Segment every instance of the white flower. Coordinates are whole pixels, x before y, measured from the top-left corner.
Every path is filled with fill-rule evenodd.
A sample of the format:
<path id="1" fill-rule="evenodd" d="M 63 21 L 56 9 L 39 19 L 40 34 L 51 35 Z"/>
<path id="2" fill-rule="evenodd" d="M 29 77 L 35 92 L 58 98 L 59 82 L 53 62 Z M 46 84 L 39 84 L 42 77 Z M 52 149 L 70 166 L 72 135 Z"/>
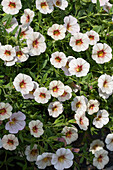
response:
<path id="1" fill-rule="evenodd" d="M 0 120 L 4 120 L 10 118 L 10 117 L 12 114 L 12 109 L 13 109 L 11 105 L 9 103 L 5 103 L 1 102 L 0 105 Z"/>
<path id="2" fill-rule="evenodd" d="M 49 87 L 50 92 L 53 97 L 57 97 L 61 96 L 64 92 L 64 84 L 60 81 L 58 81 L 54 80 L 50 82 Z"/>
<path id="3" fill-rule="evenodd" d="M 71 106 L 72 110 L 76 112 L 83 111 L 85 112 L 87 108 L 87 103 L 88 101 L 86 97 L 82 95 L 83 96 L 76 96 L 71 103 Z"/>
<path id="4" fill-rule="evenodd" d="M 26 159 L 31 162 L 36 161 L 38 155 L 38 151 L 37 146 L 35 143 L 32 149 L 30 149 L 30 145 L 26 147 L 25 151 Z"/>
<path id="5" fill-rule="evenodd" d="M 88 62 L 81 58 L 76 58 L 78 59 L 72 59 L 69 64 L 69 71 L 71 74 L 72 75 L 76 75 L 76 77 L 79 77 L 86 76 L 89 71 L 90 65 Z"/>
<path id="6" fill-rule="evenodd" d="M 21 25 L 20 25 L 15 35 L 15 37 L 17 37 L 20 30 L 21 28 L 20 37 L 19 35 L 20 39 L 21 40 L 28 39 L 29 38 L 29 34 L 30 36 L 33 32 L 33 30 L 30 26 L 28 27 L 24 27 Z"/>
<path id="7" fill-rule="evenodd" d="M 113 80 L 111 76 L 106 74 L 101 75 L 98 79 L 98 86 L 101 90 L 103 93 L 111 94 L 113 90 Z"/>
<path id="8" fill-rule="evenodd" d="M 1 138 L 0 139 L 0 148 L 2 148 L 3 144 Z"/>
<path id="9" fill-rule="evenodd" d="M 5 46 L 1 46 L 0 49 L 0 58 L 5 61 L 9 61 L 13 60 L 16 54 L 15 49 L 10 45 L 3 45 Z"/>
<path id="10" fill-rule="evenodd" d="M 11 134 L 7 134 L 9 135 L 4 135 L 2 139 L 3 147 L 4 149 L 9 150 L 15 150 L 16 148 L 19 144 L 18 139 L 15 135 Z"/>
<path id="11" fill-rule="evenodd" d="M 58 100 L 63 102 L 64 101 L 69 100 L 72 96 L 72 89 L 68 86 L 64 86 L 64 92 L 60 97 L 59 95 Z"/>
<path id="12" fill-rule="evenodd" d="M 36 7 L 40 12 L 44 14 L 51 13 L 52 12 L 54 8 L 52 0 L 36 0 Z"/>
<path id="13" fill-rule="evenodd" d="M 31 91 L 27 94 L 22 94 L 23 98 L 26 99 L 34 99 L 34 94 L 35 90 L 39 87 L 39 84 L 37 82 L 33 81 L 34 86 L 32 91 Z"/>
<path id="14" fill-rule="evenodd" d="M 61 133 L 62 133 L 66 136 L 62 136 L 66 141 L 67 144 L 71 144 L 72 142 L 76 141 L 78 137 L 78 133 L 76 132 L 78 132 L 77 128 L 73 126 L 71 127 L 69 127 L 65 126 L 62 131 Z"/>
<path id="15" fill-rule="evenodd" d="M 87 32 L 86 33 L 90 41 L 89 42 L 90 45 L 95 45 L 99 40 L 99 34 L 96 32 L 92 30 Z"/>
<path id="16" fill-rule="evenodd" d="M 99 0 L 100 4 L 100 6 L 104 6 L 109 0 Z M 94 3 L 97 3 L 97 0 L 91 0 L 93 4 Z"/>
<path id="17" fill-rule="evenodd" d="M 13 60 L 3 62 L 5 63 L 3 64 L 7 66 L 11 66 L 15 65 L 16 61 L 17 63 L 17 58 L 15 57 L 14 56 Z"/>
<path id="18" fill-rule="evenodd" d="M 94 140 L 90 145 L 90 147 L 89 151 L 93 153 L 91 154 L 95 154 L 95 152 L 100 150 L 103 149 L 104 145 L 103 141 L 102 141 L 98 139 Z"/>
<path id="19" fill-rule="evenodd" d="M 108 134 L 106 137 L 105 141 L 107 149 L 111 151 L 113 151 L 113 134 Z"/>
<path id="20" fill-rule="evenodd" d="M 39 120 L 31 120 L 33 121 L 29 122 L 29 126 L 31 135 L 32 135 L 37 138 L 39 138 L 44 132 L 43 128 L 41 127 L 43 127 L 43 123 Z"/>
<path id="21" fill-rule="evenodd" d="M 104 99 L 110 98 L 109 97 L 112 93 L 112 92 L 108 94 L 104 92 L 104 94 L 100 88 L 98 88 L 99 96 L 103 98 Z"/>
<path id="22" fill-rule="evenodd" d="M 50 60 L 51 64 L 56 68 L 60 68 L 66 65 L 67 60 L 66 55 L 62 52 L 57 52 L 59 51 L 52 53 Z"/>
<path id="23" fill-rule="evenodd" d="M 16 58 L 18 62 L 25 62 L 29 57 L 28 52 L 29 54 L 29 51 L 27 47 L 25 47 L 20 50 L 19 47 L 20 46 L 16 46 L 15 48 L 16 52 Z"/>
<path id="24" fill-rule="evenodd" d="M 41 155 L 38 155 L 36 162 L 36 166 L 37 165 L 39 169 L 44 169 L 48 166 L 49 166 L 53 165 L 51 163 L 52 155 L 54 154 L 45 152 Z"/>
<path id="25" fill-rule="evenodd" d="M 66 29 L 63 25 L 53 24 L 52 27 L 49 28 L 47 32 L 47 34 L 53 38 L 55 40 L 61 40 L 65 38 L 65 35 Z"/>
<path id="26" fill-rule="evenodd" d="M 15 89 L 23 94 L 27 94 L 31 91 L 33 90 L 34 85 L 32 81 L 32 78 L 29 76 L 25 74 L 19 73 L 15 78 L 13 82 L 13 84 L 15 88 Z"/>
<path id="27" fill-rule="evenodd" d="M 97 101 L 99 100 L 90 100 L 88 103 L 87 108 L 88 114 L 91 115 L 99 110 L 99 105 L 101 104 Z"/>
<path id="28" fill-rule="evenodd" d="M 74 156 L 72 152 L 71 153 L 70 149 L 61 148 L 57 150 L 56 153 L 57 154 L 53 154 L 51 163 L 52 163 L 53 166 L 54 164 L 54 168 L 58 170 L 62 170 L 66 168 L 66 169 L 70 168 L 73 164 L 73 160 Z"/>
<path id="29" fill-rule="evenodd" d="M 72 59 L 74 59 L 74 57 L 72 56 L 68 56 L 67 59 L 66 65 L 65 66 L 61 68 L 64 72 L 65 75 L 67 76 L 71 76 L 71 73 L 69 71 L 69 64 Z"/>
<path id="30" fill-rule="evenodd" d="M 101 64 L 103 64 L 110 61 L 112 58 L 112 51 L 111 47 L 106 44 L 107 43 L 101 44 L 103 43 L 98 43 L 93 46 L 92 55 L 93 60 L 97 61 L 96 62 L 96 63 Z"/>
<path id="31" fill-rule="evenodd" d="M 63 111 L 63 107 L 62 103 L 61 103 L 57 101 L 53 102 L 51 102 L 48 107 L 48 109 L 49 115 L 55 118 L 59 116 Z"/>
<path id="32" fill-rule="evenodd" d="M 82 129 L 86 131 L 88 128 L 89 124 L 89 120 L 85 115 L 84 111 L 79 111 L 78 113 L 77 111 L 77 115 L 76 113 L 74 117 L 75 119 L 77 124 L 79 125 L 80 129 Z"/>
<path id="33" fill-rule="evenodd" d="M 53 4 L 57 7 L 58 7 L 62 10 L 65 10 L 66 7 L 67 9 L 68 3 L 66 0 L 53 0 Z"/>
<path id="34" fill-rule="evenodd" d="M 27 44 L 30 51 L 30 55 L 32 56 L 36 55 L 40 55 L 41 53 L 45 52 L 46 48 L 46 45 L 44 36 L 38 32 L 32 32 L 34 33 L 30 33 L 28 39 L 27 40 Z"/>
<path id="35" fill-rule="evenodd" d="M 102 170 L 104 167 L 109 161 L 108 152 L 106 150 L 102 149 L 100 150 L 95 152 L 95 156 L 93 160 L 93 165 L 97 167 L 97 169 L 101 169 Z"/>
<path id="36" fill-rule="evenodd" d="M 64 26 L 67 30 L 67 31 L 73 35 L 78 32 L 80 31 L 80 27 L 78 23 L 77 24 L 77 19 L 74 17 L 70 15 L 68 17 L 67 15 L 64 19 L 64 24 L 65 22 Z"/>
<path id="37" fill-rule="evenodd" d="M 48 88 L 42 87 L 41 88 L 37 88 L 34 93 L 34 98 L 36 102 L 44 104 L 48 102 L 48 101 L 51 97 L 50 92 L 46 89 Z"/>
<path id="38" fill-rule="evenodd" d="M 89 39 L 87 35 L 88 34 L 79 33 L 75 33 L 74 36 L 71 37 L 69 45 L 71 46 L 74 51 L 78 52 L 87 50 L 89 46 Z"/>
<path id="39" fill-rule="evenodd" d="M 1 5 L 3 6 L 3 10 L 5 13 L 13 15 L 17 14 L 22 7 L 21 0 L 2 0 Z"/>
<path id="40" fill-rule="evenodd" d="M 109 12 L 112 7 L 112 6 L 113 5 L 108 2 L 107 1 L 103 7 L 104 11 Z"/>
<path id="41" fill-rule="evenodd" d="M 33 11 L 29 9 L 26 9 L 25 8 L 24 13 L 21 17 L 20 21 L 23 27 L 24 26 L 25 27 L 30 25 L 30 24 L 33 20 L 34 15 L 34 11 Z"/>
<path id="42" fill-rule="evenodd" d="M 94 118 L 93 122 L 93 126 L 94 124 L 96 128 L 101 128 L 109 122 L 109 116 L 108 118 L 109 115 L 107 111 L 103 109 L 104 110 L 100 110 L 97 114 L 98 115 Z"/>
<path id="43" fill-rule="evenodd" d="M 18 25 L 18 22 L 16 18 L 14 17 L 13 17 L 10 24 L 8 25 L 8 29 L 6 26 L 6 31 L 9 33 L 13 31 Z M 2 23 L 5 25 L 6 23 L 7 22 Z"/>

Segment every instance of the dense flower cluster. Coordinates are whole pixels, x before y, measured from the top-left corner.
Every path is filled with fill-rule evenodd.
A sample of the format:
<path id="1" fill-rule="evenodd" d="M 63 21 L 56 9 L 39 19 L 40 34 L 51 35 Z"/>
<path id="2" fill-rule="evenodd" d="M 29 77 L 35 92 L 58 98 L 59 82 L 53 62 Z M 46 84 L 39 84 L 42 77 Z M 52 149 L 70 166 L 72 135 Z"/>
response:
<path id="1" fill-rule="evenodd" d="M 37 58 L 39 58 L 50 47 L 46 37 L 50 37 L 50 43 L 53 43 L 53 51 L 48 59 L 50 64 L 49 67 L 56 71 L 55 73 L 62 71 L 62 75 L 66 77 L 66 81 L 64 78 L 58 79 L 54 76 L 49 78 L 49 83 L 43 82 L 44 77 L 40 81 L 40 71 L 35 75 L 30 73 L 34 66 L 25 73 L 23 70 L 15 72 L 18 74 L 15 76 L 11 85 L 15 95 L 19 95 L 20 99 L 26 102 L 24 106 L 18 106 L 16 99 L 16 97 L 14 102 L 16 103 L 14 107 L 9 101 L 7 96 L 4 92 L 6 98 L 5 102 L 0 101 L 0 122 L 4 127 L 6 134 L 1 134 L 0 143 L 0 148 L 11 151 L 16 150 L 23 140 L 28 141 L 28 139 L 21 137 L 21 132 L 25 132 L 32 139 L 31 143 L 24 145 L 24 152 L 17 151 L 20 157 L 26 156 L 27 161 L 34 162 L 38 169 L 47 169 L 45 168 L 52 165 L 54 169 L 61 170 L 69 168 L 76 165 L 74 162 L 76 160 L 74 152 L 79 153 L 80 148 L 73 148 L 71 147 L 79 138 L 80 133 L 84 133 L 86 138 L 88 134 L 83 131 L 98 131 L 107 126 L 112 118 L 108 106 L 107 108 L 99 101 L 108 99 L 113 93 L 113 76 L 107 72 L 102 73 L 95 77 L 97 94 L 99 95 L 99 99 L 96 95 L 87 95 L 81 89 L 81 85 L 85 85 L 85 81 L 81 82 L 88 76 L 91 75 L 92 67 L 92 62 L 97 66 L 95 67 L 107 68 L 102 66 L 105 64 L 109 64 L 112 59 L 112 49 L 109 44 L 102 40 L 99 31 L 90 30 L 84 31 L 80 31 L 82 30 L 78 19 L 68 13 L 63 19 L 63 24 L 55 23 L 50 23 L 47 28 L 45 33 L 36 32 L 34 28 L 31 27 L 32 22 L 37 22 L 34 11 L 28 8 L 26 8 L 20 18 L 12 17 L 8 27 L 7 26 L 7 21 L 3 20 L 3 27 L 9 36 L 13 34 L 12 38 L 17 42 L 11 44 L 9 40 L 6 44 L 1 40 L 0 47 L 0 58 L 4 63 L 5 67 L 10 70 L 14 65 L 20 66 L 19 64 L 27 61 L 32 63 L 31 59 L 38 61 Z M 104 141 L 98 139 L 92 140 L 88 149 L 89 152 L 92 157 L 92 164 L 98 169 L 103 169 L 109 161 L 109 151 L 113 151 L 113 136 L 112 131 L 105 136 Z M 65 11 L 69 4 L 67 0 L 36 0 L 35 7 L 41 15 L 50 14 L 56 9 Z M 18 14 L 22 8 L 21 0 L 2 0 L 1 4 L 4 12 L 10 16 Z M 68 36 L 68 40 L 69 52 L 71 49 L 71 54 L 67 52 L 56 48 L 54 44 L 57 42 L 65 41 Z M 113 5 L 108 2 L 110 0 L 99 0 L 99 4 L 108 14 Z M 24 110 L 27 106 L 27 102 L 33 103 L 34 108 L 30 108 L 33 113 L 25 111 Z M 90 87 L 90 82 L 85 89 L 86 91 L 89 87 L 93 92 L 93 81 Z M 40 147 L 40 142 L 44 142 L 45 148 Z M 44 118 L 40 107 L 41 105 L 44 109 Z M 98 3 L 96 0 L 92 0 L 92 3 Z M 52 140 L 53 147 L 48 139 Z M 45 121 L 49 121 L 46 127 Z M 60 127 L 57 131 L 54 127 Z M 76 84 L 73 83 L 76 78 Z M 66 115 L 66 119 L 64 120 L 64 115 Z M 42 69 L 45 67 L 44 62 Z M 52 125 L 53 129 L 49 130 Z M 85 55 L 85 51 L 89 59 Z M 82 145 L 85 141 L 81 141 Z M 54 131 L 55 136 L 52 135 Z M 46 143 L 50 145 L 49 148 Z M 54 121 L 52 124 L 51 120 Z"/>

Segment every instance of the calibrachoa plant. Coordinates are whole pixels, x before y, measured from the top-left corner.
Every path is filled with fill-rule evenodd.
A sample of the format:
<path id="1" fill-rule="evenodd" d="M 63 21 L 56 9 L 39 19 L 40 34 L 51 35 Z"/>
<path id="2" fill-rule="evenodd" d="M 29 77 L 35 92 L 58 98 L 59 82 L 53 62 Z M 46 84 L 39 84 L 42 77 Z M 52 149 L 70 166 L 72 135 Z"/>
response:
<path id="1" fill-rule="evenodd" d="M 113 62 L 112 58 L 113 50 L 113 0 L 34 0 L 30 1 L 22 0 L 2 0 L 0 6 L 0 96 L 0 169 L 21 169 L 25 170 L 44 169 L 56 170 L 71 169 L 75 170 L 90 169 L 101 169 L 109 167 L 113 165 L 113 91 Z"/>

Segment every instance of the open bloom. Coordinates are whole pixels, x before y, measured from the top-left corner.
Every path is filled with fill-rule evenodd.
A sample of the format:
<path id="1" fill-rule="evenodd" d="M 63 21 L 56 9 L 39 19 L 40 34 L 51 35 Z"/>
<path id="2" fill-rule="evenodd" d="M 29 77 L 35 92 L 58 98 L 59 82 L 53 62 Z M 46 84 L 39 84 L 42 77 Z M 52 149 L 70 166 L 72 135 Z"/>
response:
<path id="1" fill-rule="evenodd" d="M 11 105 L 9 103 L 5 103 L 1 102 L 0 105 L 0 120 L 4 120 L 9 118 L 12 114 L 12 109 L 13 109 Z"/>
<path id="2" fill-rule="evenodd" d="M 71 106 L 72 110 L 76 112 L 83 111 L 85 112 L 87 108 L 87 103 L 88 101 L 86 97 L 82 95 L 83 96 L 76 96 L 71 103 Z"/>
<path id="3" fill-rule="evenodd" d="M 100 150 L 95 152 L 95 156 L 93 160 L 93 164 L 96 168 L 97 166 L 97 169 L 101 169 L 102 170 L 104 167 L 109 161 L 108 152 L 106 150 L 102 149 Z"/>
<path id="4" fill-rule="evenodd" d="M 16 52 L 16 56 L 17 62 L 25 62 L 29 57 L 28 52 L 29 54 L 29 51 L 27 47 L 22 48 L 20 51 L 19 46 L 16 46 L 15 48 Z"/>
<path id="5" fill-rule="evenodd" d="M 102 141 L 98 139 L 94 140 L 90 145 L 90 149 L 88 150 L 92 152 L 92 154 L 95 154 L 95 152 L 100 150 L 103 149 L 104 145 L 103 141 Z"/>
<path id="6" fill-rule="evenodd" d="M 105 141 L 107 149 L 111 151 L 113 151 L 113 134 L 108 134 L 106 137 Z"/>
<path id="7" fill-rule="evenodd" d="M 89 71 L 90 65 L 88 62 L 81 58 L 76 58 L 78 59 L 72 59 L 69 64 L 69 71 L 71 74 L 72 75 L 76 75 L 76 77 L 79 77 L 86 76 Z"/>
<path id="8" fill-rule="evenodd" d="M 9 122 L 6 123 L 5 128 L 7 131 L 8 129 L 10 133 L 14 133 L 14 134 L 18 133 L 19 130 L 23 130 L 25 126 L 25 124 L 26 124 L 24 120 L 26 119 L 26 117 L 22 112 L 18 111 L 17 113 L 13 113 L 10 118 Z"/>
<path id="9" fill-rule="evenodd" d="M 30 145 L 26 147 L 25 151 L 26 159 L 31 162 L 36 161 L 38 155 L 38 151 L 37 146 L 35 143 L 32 149 L 30 149 Z"/>
<path id="10" fill-rule="evenodd" d="M 101 75 L 98 79 L 98 86 L 101 90 L 103 93 L 111 94 L 113 90 L 113 80 L 111 76 L 106 74 Z"/>
<path id="11" fill-rule="evenodd" d="M 56 68 L 60 68 L 66 65 L 67 60 L 66 55 L 62 52 L 57 52 L 59 51 L 52 53 L 50 60 L 51 64 Z"/>
<path id="12" fill-rule="evenodd" d="M 90 41 L 89 42 L 90 45 L 95 45 L 99 40 L 99 34 L 96 32 L 92 30 L 87 32 L 86 33 Z"/>
<path id="13" fill-rule="evenodd" d="M 47 34 L 53 38 L 55 40 L 61 40 L 65 38 L 65 35 L 66 29 L 63 25 L 53 24 L 52 27 L 49 28 L 47 32 Z"/>
<path id="14" fill-rule="evenodd" d="M 31 56 L 38 55 L 39 55 L 44 52 L 45 52 L 46 48 L 46 45 L 44 36 L 38 32 L 34 32 L 30 34 L 29 35 L 29 36 L 27 40 L 27 43 L 30 53 Z"/>
<path id="15" fill-rule="evenodd" d="M 21 17 L 20 23 L 21 21 L 22 26 L 27 27 L 25 26 L 29 26 L 33 19 L 34 15 L 34 11 L 33 11 L 29 9 L 26 9 L 25 8 L 24 13 Z"/>
<path id="16" fill-rule="evenodd" d="M 96 63 L 101 64 L 103 64 L 110 61 L 112 58 L 112 51 L 111 47 L 106 44 L 107 43 L 101 44 L 103 43 L 98 43 L 93 46 L 92 55 L 93 60 L 97 61 L 96 62 Z"/>
<path id="17" fill-rule="evenodd" d="M 69 71 L 69 64 L 72 59 L 74 59 L 74 57 L 72 56 L 68 56 L 67 59 L 66 65 L 61 68 L 64 72 L 65 75 L 67 76 L 71 76 L 71 73 Z"/>
<path id="18" fill-rule="evenodd" d="M 2 5 L 3 6 L 3 10 L 5 13 L 13 15 L 17 14 L 22 7 L 21 0 L 2 0 L 1 6 Z"/>
<path id="19" fill-rule="evenodd" d="M 34 93 L 34 97 L 36 98 L 34 98 L 36 102 L 41 103 L 43 104 L 48 102 L 48 101 L 51 97 L 49 89 L 48 91 L 47 88 L 43 87 L 40 88 L 37 88 Z"/>
<path id="20" fill-rule="evenodd" d="M 54 8 L 52 0 L 36 0 L 36 7 L 40 12 L 44 14 L 51 13 L 52 12 Z"/>
<path id="21" fill-rule="evenodd" d="M 63 111 L 63 107 L 62 103 L 58 102 L 60 101 L 54 101 L 56 102 L 51 102 L 48 107 L 48 109 L 49 115 L 55 118 L 59 116 Z"/>
<path id="22" fill-rule="evenodd" d="M 103 91 L 99 88 L 98 87 L 99 96 L 103 98 L 104 99 L 108 99 L 111 94 L 112 96 L 112 92 L 108 94 L 105 92 L 101 92 Z"/>
<path id="23" fill-rule="evenodd" d="M 104 6 L 109 0 L 99 0 L 100 4 L 100 6 Z M 97 0 L 91 0 L 93 4 L 94 3 L 97 3 Z"/>
<path id="24" fill-rule="evenodd" d="M 18 25 L 18 22 L 16 18 L 14 17 L 13 17 L 10 24 L 6 27 L 6 23 L 5 21 L 3 24 L 6 28 L 6 31 L 9 33 L 13 31 Z"/>
<path id="25" fill-rule="evenodd" d="M 41 136 L 44 132 L 43 128 L 41 127 L 43 127 L 43 123 L 39 120 L 34 121 L 36 120 L 31 120 L 33 121 L 29 122 L 29 126 L 31 135 L 32 135 L 37 138 Z"/>
<path id="26" fill-rule="evenodd" d="M 58 100 L 63 102 L 64 101 L 69 100 L 72 96 L 72 89 L 68 86 L 64 86 L 64 92 L 60 97 L 59 95 Z"/>
<path id="27" fill-rule="evenodd" d="M 66 169 L 70 168 L 73 164 L 73 160 L 74 156 L 70 149 L 61 148 L 57 150 L 56 153 L 57 154 L 53 154 L 51 162 L 53 166 L 54 164 L 54 168 L 58 170 L 62 170 L 66 168 Z"/>
<path id="28" fill-rule="evenodd" d="M 39 87 L 39 84 L 37 82 L 33 81 L 34 86 L 32 91 L 31 91 L 27 94 L 22 94 L 23 98 L 26 99 L 34 99 L 35 96 L 34 95 L 35 90 Z"/>
<path id="29" fill-rule="evenodd" d="M 52 155 L 54 154 L 51 153 L 45 152 L 41 155 L 38 155 L 36 162 L 36 166 L 37 165 L 39 169 L 44 169 L 48 166 L 49 166 L 53 165 L 51 163 Z"/>
<path id="30" fill-rule="evenodd" d="M 68 3 L 66 0 L 53 0 L 53 3 L 54 5 L 62 10 L 65 10 L 66 7 L 67 9 Z"/>
<path id="31" fill-rule="evenodd" d="M 99 107 L 100 103 L 96 100 L 90 100 L 88 103 L 87 108 L 88 114 L 91 115 L 99 110 Z"/>
<path id="32" fill-rule="evenodd" d="M 96 128 L 101 128 L 109 122 L 109 117 L 107 116 L 109 116 L 108 112 L 104 109 L 102 110 L 101 110 L 98 112 L 96 117 L 95 117 L 93 121 L 93 126 L 94 124 Z"/>
<path id="33" fill-rule="evenodd" d="M 0 49 L 0 58 L 5 61 L 9 61 L 13 60 L 16 54 L 15 49 L 10 45 L 3 45 L 5 46 L 1 46 Z"/>
<path id="34" fill-rule="evenodd" d="M 74 51 L 78 52 L 87 50 L 89 46 L 89 39 L 87 35 L 88 34 L 79 33 L 75 33 L 74 36 L 71 37 L 69 45 L 71 46 Z"/>
<path id="35" fill-rule="evenodd" d="M 49 85 L 49 89 L 51 94 L 53 97 L 57 97 L 61 96 L 64 92 L 64 84 L 60 81 L 59 81 L 53 80 L 55 81 L 51 81 Z"/>
<path id="36" fill-rule="evenodd" d="M 28 39 L 30 34 L 34 33 L 33 32 L 33 30 L 30 26 L 28 27 L 29 26 L 24 27 L 21 25 L 20 25 L 16 33 L 15 32 L 15 37 L 17 37 L 19 33 L 20 29 L 21 29 L 20 35 L 19 36 L 20 40 Z"/>
<path id="37" fill-rule="evenodd" d="M 77 115 L 76 113 L 74 117 L 76 121 L 76 122 L 80 128 L 81 129 L 85 130 L 85 132 L 88 128 L 89 124 L 89 120 L 85 115 L 84 111 L 79 111 L 78 113 L 77 111 Z"/>
<path id="38" fill-rule="evenodd" d="M 9 135 L 4 135 L 2 139 L 3 147 L 4 149 L 9 150 L 15 150 L 16 148 L 19 144 L 18 139 L 15 135 L 11 134 L 7 134 Z"/>
<path id="39" fill-rule="evenodd" d="M 62 131 L 61 133 L 62 133 L 66 136 L 62 136 L 65 140 L 67 144 L 71 144 L 72 142 L 76 141 L 78 137 L 78 133 L 76 132 L 78 132 L 77 128 L 73 126 L 74 127 L 69 127 L 65 126 Z"/>
<path id="40" fill-rule="evenodd" d="M 31 91 L 33 90 L 34 85 L 31 77 L 25 74 L 19 73 L 15 78 L 13 82 L 13 84 L 16 90 L 22 93 L 23 94 L 27 94 Z"/>
<path id="41" fill-rule="evenodd" d="M 70 15 L 68 17 L 67 15 L 64 19 L 64 26 L 67 30 L 67 31 L 73 35 L 77 32 L 81 31 L 80 30 L 80 27 L 78 23 L 77 24 L 77 19 L 74 17 Z"/>

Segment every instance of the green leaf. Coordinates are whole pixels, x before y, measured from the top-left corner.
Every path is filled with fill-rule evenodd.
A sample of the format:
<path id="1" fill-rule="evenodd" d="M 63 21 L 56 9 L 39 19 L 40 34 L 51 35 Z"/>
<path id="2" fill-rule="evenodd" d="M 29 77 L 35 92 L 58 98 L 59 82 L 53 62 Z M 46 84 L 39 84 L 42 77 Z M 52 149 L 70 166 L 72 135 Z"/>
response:
<path id="1" fill-rule="evenodd" d="M 101 10 L 100 9 L 100 2 L 101 1 L 97 0 L 97 11 Z"/>

